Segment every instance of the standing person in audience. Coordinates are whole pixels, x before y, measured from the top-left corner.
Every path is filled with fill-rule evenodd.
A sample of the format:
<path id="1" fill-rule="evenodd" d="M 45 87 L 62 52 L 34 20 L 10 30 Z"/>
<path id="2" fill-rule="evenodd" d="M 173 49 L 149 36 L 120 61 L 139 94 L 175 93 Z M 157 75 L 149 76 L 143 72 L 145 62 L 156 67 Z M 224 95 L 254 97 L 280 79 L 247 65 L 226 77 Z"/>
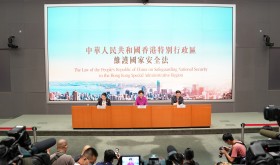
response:
<path id="1" fill-rule="evenodd" d="M 95 165 L 112 165 L 112 164 L 114 160 L 115 159 L 119 159 L 120 157 L 120 155 L 117 155 L 113 150 L 109 149 L 110 150 L 106 150 L 104 153 L 104 160 L 103 162 L 99 162 Z"/>
<path id="2" fill-rule="evenodd" d="M 184 153 L 185 157 L 185 161 L 184 165 L 200 165 L 198 163 L 193 160 L 194 156 L 194 153 L 192 149 L 191 148 L 187 148 Z"/>
<path id="3" fill-rule="evenodd" d="M 91 148 L 86 149 L 81 156 L 78 161 L 76 161 L 75 165 L 93 165 L 96 161 L 98 154 L 96 150 L 94 148 L 90 147 Z"/>
<path id="4" fill-rule="evenodd" d="M 139 91 L 138 92 L 138 97 L 136 98 L 135 105 L 147 105 L 147 100 L 145 96 L 144 98 L 144 92 L 145 91 L 141 90 Z"/>
<path id="5" fill-rule="evenodd" d="M 225 133 L 222 138 L 224 142 L 232 146 L 230 147 L 222 147 L 222 150 L 220 150 L 220 154 L 226 155 L 225 156 L 229 163 L 236 164 L 244 164 L 244 161 L 246 157 L 246 148 L 244 143 L 240 141 L 234 139 L 231 133 Z"/>
<path id="6" fill-rule="evenodd" d="M 59 141 L 58 139 L 57 146 L 57 152 L 53 154 L 50 156 L 51 162 L 52 165 L 74 165 L 75 163 L 73 158 L 72 157 L 72 156 L 66 154 L 68 148 L 68 144 L 66 140 L 64 139 L 60 139 Z"/>
<path id="7" fill-rule="evenodd" d="M 181 91 L 178 90 L 174 93 L 176 93 L 171 99 L 171 105 L 177 105 L 184 104 L 184 101 L 182 96 L 181 95 Z"/>
<path id="8" fill-rule="evenodd" d="M 111 106 L 111 103 L 109 98 L 107 98 L 107 94 L 106 93 L 102 93 L 101 98 L 98 99 L 97 105 L 102 106 Z"/>

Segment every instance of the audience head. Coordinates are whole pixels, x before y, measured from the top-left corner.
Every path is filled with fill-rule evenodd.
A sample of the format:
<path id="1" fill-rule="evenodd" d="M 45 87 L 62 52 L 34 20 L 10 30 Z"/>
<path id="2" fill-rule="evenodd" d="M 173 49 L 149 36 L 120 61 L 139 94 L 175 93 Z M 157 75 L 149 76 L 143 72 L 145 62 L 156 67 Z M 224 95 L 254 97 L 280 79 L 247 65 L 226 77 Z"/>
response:
<path id="1" fill-rule="evenodd" d="M 106 100 L 107 96 L 107 94 L 106 93 L 102 93 L 101 98 L 103 99 L 101 100 Z"/>
<path id="2" fill-rule="evenodd" d="M 144 93 L 144 92 L 145 91 L 142 90 L 138 91 L 138 95 L 141 99 L 143 97 Z"/>
<path id="3" fill-rule="evenodd" d="M 184 160 L 184 156 L 183 155 L 179 153 L 176 153 L 169 157 L 169 159 L 174 163 L 172 164 L 179 165 L 183 165 Z"/>
<path id="4" fill-rule="evenodd" d="M 105 149 L 104 156 L 104 160 L 105 164 L 107 162 L 113 162 L 113 161 L 116 157 L 116 155 L 114 151 L 110 149 L 106 150 Z"/>
<path id="5" fill-rule="evenodd" d="M 222 138 L 224 142 L 230 145 L 232 145 L 234 139 L 231 133 L 227 133 L 223 134 L 223 137 Z"/>
<path id="6" fill-rule="evenodd" d="M 184 153 L 185 155 L 185 159 L 188 160 L 193 160 L 194 156 L 194 153 L 192 149 L 191 148 L 187 148 Z"/>
<path id="7" fill-rule="evenodd" d="M 178 90 L 174 93 L 176 93 L 176 97 L 180 97 L 181 96 L 181 92 L 182 91 Z"/>
<path id="8" fill-rule="evenodd" d="M 96 150 L 92 147 L 87 148 L 84 152 L 83 151 L 82 157 L 86 158 L 90 164 L 94 164 L 95 163 L 98 156 L 98 154 Z"/>
<path id="9" fill-rule="evenodd" d="M 85 145 L 83 149 L 82 150 L 81 156 L 82 154 L 83 156 L 83 154 L 85 151 L 86 150 L 89 148 L 91 148 L 91 146 L 89 145 Z"/>
<path id="10" fill-rule="evenodd" d="M 66 153 L 68 148 L 68 144 L 66 140 L 64 139 L 59 139 L 57 143 L 57 151 L 61 152 Z"/>

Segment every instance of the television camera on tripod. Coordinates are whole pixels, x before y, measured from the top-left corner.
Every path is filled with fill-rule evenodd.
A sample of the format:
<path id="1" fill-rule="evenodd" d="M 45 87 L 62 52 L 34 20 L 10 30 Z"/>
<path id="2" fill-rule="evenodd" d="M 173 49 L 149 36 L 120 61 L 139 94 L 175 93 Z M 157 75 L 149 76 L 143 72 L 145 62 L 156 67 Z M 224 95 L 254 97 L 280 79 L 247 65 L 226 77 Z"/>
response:
<path id="1" fill-rule="evenodd" d="M 28 133 L 27 134 L 26 127 L 24 126 L 17 126 L 7 132 L 8 137 L 0 141 L 0 164 L 3 165 L 50 165 L 51 163 L 49 154 L 45 151 L 49 148 L 56 144 L 56 140 L 54 138 L 50 138 L 40 142 L 37 142 L 33 144 L 31 144 L 31 140 Z"/>
<path id="2" fill-rule="evenodd" d="M 268 137 L 272 140 L 262 140 L 251 142 L 249 149 L 247 150 L 246 159 L 246 164 L 249 165 L 280 165 L 280 135 L 278 132 L 262 129 L 261 128 L 260 133 L 260 134 L 264 136 Z M 274 106 L 275 105 L 271 105 L 264 108 L 264 119 L 266 120 L 273 121 L 277 121 L 277 122 L 280 127 L 280 107 Z"/>

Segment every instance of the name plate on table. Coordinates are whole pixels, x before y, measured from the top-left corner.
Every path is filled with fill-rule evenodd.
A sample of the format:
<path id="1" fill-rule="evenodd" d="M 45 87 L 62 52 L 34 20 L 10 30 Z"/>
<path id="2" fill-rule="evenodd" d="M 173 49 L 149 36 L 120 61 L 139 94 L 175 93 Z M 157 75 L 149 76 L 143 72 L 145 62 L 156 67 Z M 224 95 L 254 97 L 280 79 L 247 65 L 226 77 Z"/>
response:
<path id="1" fill-rule="evenodd" d="M 97 105 L 97 109 L 106 109 L 106 106 Z"/>
<path id="2" fill-rule="evenodd" d="M 182 104 L 178 105 L 177 104 L 177 108 L 186 108 L 186 105 Z"/>
<path id="3" fill-rule="evenodd" d="M 140 109 L 146 109 L 146 105 L 138 105 L 137 108 Z"/>

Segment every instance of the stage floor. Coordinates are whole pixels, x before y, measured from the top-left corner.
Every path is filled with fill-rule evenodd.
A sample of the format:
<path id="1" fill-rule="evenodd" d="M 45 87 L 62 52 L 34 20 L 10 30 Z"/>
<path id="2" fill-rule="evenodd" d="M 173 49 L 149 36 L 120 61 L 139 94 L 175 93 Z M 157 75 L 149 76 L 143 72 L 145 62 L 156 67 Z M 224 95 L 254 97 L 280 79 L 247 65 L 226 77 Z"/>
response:
<path id="1" fill-rule="evenodd" d="M 171 128 L 149 129 L 72 129 L 72 120 L 71 115 L 23 115 L 13 119 L 0 119 L 0 127 L 13 127 L 17 125 L 24 125 L 28 127 L 36 126 L 38 129 L 38 136 L 93 136 L 91 135 L 100 136 L 112 136 L 116 135 L 120 136 L 122 135 L 127 136 L 150 135 L 182 135 L 217 134 L 221 134 L 226 132 L 239 133 L 241 132 L 241 123 L 277 123 L 264 120 L 263 113 L 253 112 L 248 112 L 246 113 L 213 113 L 211 117 L 212 123 L 210 128 Z M 258 132 L 260 127 L 247 127 L 245 130 L 246 133 L 254 133 Z M 0 131 L 0 136 L 3 135 L 6 131 Z"/>

